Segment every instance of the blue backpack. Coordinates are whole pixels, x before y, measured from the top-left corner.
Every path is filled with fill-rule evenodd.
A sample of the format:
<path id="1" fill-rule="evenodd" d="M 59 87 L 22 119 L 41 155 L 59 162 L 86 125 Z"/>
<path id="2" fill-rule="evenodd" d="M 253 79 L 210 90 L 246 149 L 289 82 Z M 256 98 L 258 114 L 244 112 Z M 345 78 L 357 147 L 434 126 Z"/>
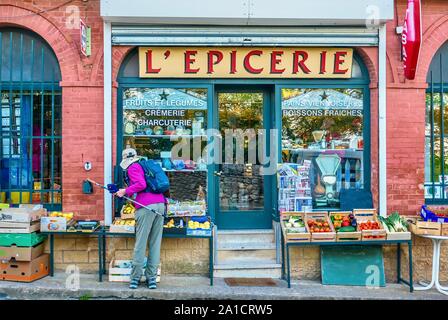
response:
<path id="1" fill-rule="evenodd" d="M 143 169 L 147 186 L 144 192 L 149 192 L 157 194 L 163 193 L 167 191 L 170 187 L 169 178 L 163 170 L 161 166 L 152 160 L 151 159 L 147 160 L 143 159 L 137 162 Z M 125 173 L 125 181 L 129 186 L 129 179 L 126 170 Z"/>

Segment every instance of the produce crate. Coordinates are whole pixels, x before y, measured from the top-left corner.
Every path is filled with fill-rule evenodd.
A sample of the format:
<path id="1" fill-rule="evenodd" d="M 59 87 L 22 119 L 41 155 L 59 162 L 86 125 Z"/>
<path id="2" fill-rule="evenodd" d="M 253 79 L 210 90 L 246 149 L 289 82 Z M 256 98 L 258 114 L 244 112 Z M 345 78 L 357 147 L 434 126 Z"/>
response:
<path id="1" fill-rule="evenodd" d="M 348 232 L 337 232 L 335 228 L 336 234 L 336 241 L 340 242 L 345 241 L 361 241 L 362 235 L 360 231 Z M 329 213 L 331 221 L 333 222 L 332 216 L 337 215 L 347 216 L 353 213 L 350 211 L 339 211 L 337 212 L 331 212 Z"/>
<path id="2" fill-rule="evenodd" d="M 411 232 L 417 235 L 429 235 L 440 236 L 442 231 L 442 224 L 438 222 L 432 222 L 417 220 L 416 220 L 409 223 L 410 228 Z"/>
<path id="3" fill-rule="evenodd" d="M 110 225 L 109 232 L 114 233 L 135 233 L 135 226 L 127 225 Z"/>
<path id="4" fill-rule="evenodd" d="M 420 214 L 424 221 L 436 222 L 443 223 L 448 223 L 448 217 L 439 214 L 439 215 L 431 210 L 425 205 L 422 205 L 420 212 Z"/>
<path id="5" fill-rule="evenodd" d="M 187 228 L 183 227 L 184 228 L 179 228 L 175 227 L 169 228 L 164 227 L 163 230 L 163 234 L 171 234 L 186 235 L 187 231 Z"/>
<path id="6" fill-rule="evenodd" d="M 7 222 L 30 223 L 34 221 L 38 221 L 41 217 L 46 214 L 46 210 L 40 207 L 39 205 L 34 208 L 27 207 L 15 208 L 0 208 L 0 221 Z"/>
<path id="7" fill-rule="evenodd" d="M 8 233 L 0 234 L 0 246 L 5 246 L 9 247 L 15 245 L 19 247 L 31 247 L 36 245 L 44 241 L 47 237 L 46 235 L 39 233 L 34 232 L 27 234 L 20 234 Z"/>
<path id="8" fill-rule="evenodd" d="M 40 222 L 23 223 L 17 222 L 6 222 L 0 221 L 0 233 L 31 233 L 39 230 L 40 228 Z"/>
<path id="9" fill-rule="evenodd" d="M 448 223 L 442 223 L 441 226 L 441 236 L 448 236 Z"/>
<path id="10" fill-rule="evenodd" d="M 362 241 L 382 241 L 387 239 L 387 235 L 386 231 L 381 223 L 378 218 L 376 209 L 354 209 L 353 212 L 358 224 L 358 231 L 361 231 L 362 235 Z M 360 223 L 367 221 L 377 222 L 380 228 L 376 230 L 360 230 Z"/>
<path id="11" fill-rule="evenodd" d="M 411 233 L 410 231 L 404 232 L 391 232 L 383 222 L 382 224 L 384 229 L 386 230 L 387 240 L 410 240 L 411 238 Z M 408 229 L 410 229 L 410 225 L 408 222 Z"/>
<path id="12" fill-rule="evenodd" d="M 132 267 L 120 267 L 120 265 L 124 263 L 130 265 L 132 261 L 130 260 L 116 260 L 112 259 L 109 265 L 109 281 L 112 282 L 130 282 L 130 276 L 132 269 Z M 159 266 L 157 274 L 156 282 L 160 282 L 161 271 L 161 267 Z M 144 282 L 145 278 L 144 274 L 145 270 L 143 268 L 143 275 L 140 280 L 140 282 Z"/>
<path id="13" fill-rule="evenodd" d="M 121 219 L 125 220 L 130 219 L 135 219 L 135 211 L 132 213 L 126 214 L 128 213 L 124 213 L 125 205 L 123 205 L 120 212 Z"/>
<path id="14" fill-rule="evenodd" d="M 310 242 L 311 240 L 311 234 L 305 221 L 304 213 L 302 212 L 282 212 L 280 221 L 282 232 L 286 243 L 287 242 Z M 302 233 L 301 232 L 291 233 L 292 232 L 288 233 L 285 231 L 288 229 L 285 225 L 286 221 L 288 221 L 291 216 L 300 216 L 304 222 L 305 226 L 306 232 Z"/>
<path id="15" fill-rule="evenodd" d="M 65 217 L 53 217 L 47 216 L 49 217 L 42 217 L 40 221 L 40 231 L 45 232 L 66 232 L 69 227 L 75 224 L 75 220 L 72 219 L 68 221 Z"/>
<path id="16" fill-rule="evenodd" d="M 49 254 L 43 254 L 36 258 L 31 261 L 0 261 L 0 280 L 14 281 L 23 282 L 31 282 L 44 277 L 49 274 Z"/>
<path id="17" fill-rule="evenodd" d="M 38 257 L 44 253 L 44 242 L 37 245 L 32 247 L 19 247 L 15 246 L 5 247 L 0 247 L 0 261 L 8 261 L 15 258 L 15 261 L 31 261 Z"/>
<path id="18" fill-rule="evenodd" d="M 311 219 L 315 220 L 317 219 L 321 219 L 327 221 L 331 230 L 331 232 L 311 232 L 311 230 L 310 229 L 311 237 L 311 242 L 335 242 L 336 240 L 336 232 L 327 212 L 323 211 L 319 212 L 311 212 L 305 213 L 305 222 L 308 228 L 308 221 Z"/>

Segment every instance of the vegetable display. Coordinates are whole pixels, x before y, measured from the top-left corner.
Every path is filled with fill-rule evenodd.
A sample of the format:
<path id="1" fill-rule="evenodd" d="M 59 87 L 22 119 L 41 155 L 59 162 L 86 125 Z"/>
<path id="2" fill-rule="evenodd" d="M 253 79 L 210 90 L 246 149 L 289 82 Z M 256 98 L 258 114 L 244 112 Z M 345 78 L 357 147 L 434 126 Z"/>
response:
<path id="1" fill-rule="evenodd" d="M 357 228 L 357 222 L 353 214 L 352 213 L 348 215 L 336 214 L 331 217 L 336 232 L 355 232 Z"/>
<path id="2" fill-rule="evenodd" d="M 305 223 L 304 222 L 300 216 L 291 216 L 288 218 L 290 219 L 285 222 L 286 232 L 289 233 L 305 233 L 306 231 Z"/>
<path id="3" fill-rule="evenodd" d="M 310 232 L 315 233 L 331 232 L 331 229 L 329 223 L 323 219 L 309 219 L 308 222 L 308 226 L 310 230 Z"/>
<path id="4" fill-rule="evenodd" d="M 389 232 L 407 232 L 408 230 L 408 224 L 405 219 L 398 214 L 398 212 L 393 212 L 393 213 L 386 218 L 385 218 L 381 216 L 378 217 L 380 220 L 387 228 Z"/>

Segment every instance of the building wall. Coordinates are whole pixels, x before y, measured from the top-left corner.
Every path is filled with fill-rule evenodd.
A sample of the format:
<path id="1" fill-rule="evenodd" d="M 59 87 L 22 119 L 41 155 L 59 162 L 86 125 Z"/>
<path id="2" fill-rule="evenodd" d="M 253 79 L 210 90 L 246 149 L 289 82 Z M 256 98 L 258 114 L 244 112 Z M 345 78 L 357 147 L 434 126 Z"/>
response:
<path id="1" fill-rule="evenodd" d="M 81 181 L 86 178 L 103 181 L 103 80 L 102 21 L 99 15 L 99 0 L 74 1 L 69 4 L 79 7 L 82 19 L 92 28 L 92 55 L 87 58 L 80 55 L 79 30 L 66 24 L 72 12 L 66 12 L 67 5 L 61 0 L 37 0 L 33 1 L 3 0 L 0 4 L 0 25 L 12 25 L 30 29 L 42 36 L 54 50 L 62 70 L 63 118 L 63 205 L 64 211 L 75 211 L 78 218 L 90 218 L 103 219 L 103 192 L 97 189 L 93 195 L 83 195 L 81 191 Z M 416 79 L 412 81 L 404 80 L 402 64 L 400 60 L 400 38 L 395 32 L 395 27 L 402 24 L 406 5 L 406 0 L 397 0 L 396 5 L 396 20 L 387 24 L 387 114 L 388 212 L 397 210 L 402 214 L 415 215 L 419 207 L 423 203 L 425 102 L 426 74 L 433 55 L 448 38 L 448 18 L 444 13 L 448 7 L 444 0 L 423 1 L 423 40 L 420 63 Z M 208 243 L 202 240 L 190 239 L 163 239 L 162 268 L 164 273 L 206 273 L 208 262 Z M 97 267 L 97 246 L 95 238 L 66 236 L 56 240 L 56 267 L 61 268 L 74 262 L 84 270 L 94 271 Z M 371 111 L 372 187 L 377 205 L 378 157 L 377 48 L 356 48 L 369 70 L 371 81 Z M 293 264 L 293 277 L 306 278 L 318 278 L 320 273 L 318 248 L 293 249 L 292 259 L 303 258 L 304 264 L 298 269 L 297 264 Z M 432 250 L 429 241 L 415 238 L 414 257 L 415 279 L 419 280 L 429 276 Z M 111 239 L 108 246 L 108 260 L 115 258 L 127 258 L 131 256 L 133 245 L 130 239 Z M 395 279 L 395 248 L 385 247 L 384 251 L 387 279 Z M 115 80 L 119 68 L 130 47 L 113 47 L 113 76 Z M 117 85 L 116 80 L 113 84 L 113 129 L 116 133 L 116 92 Z M 87 173 L 83 169 L 83 161 L 92 161 L 93 170 Z M 446 246 L 442 250 L 442 271 L 446 266 Z M 116 135 L 113 139 L 114 161 L 115 157 Z"/>

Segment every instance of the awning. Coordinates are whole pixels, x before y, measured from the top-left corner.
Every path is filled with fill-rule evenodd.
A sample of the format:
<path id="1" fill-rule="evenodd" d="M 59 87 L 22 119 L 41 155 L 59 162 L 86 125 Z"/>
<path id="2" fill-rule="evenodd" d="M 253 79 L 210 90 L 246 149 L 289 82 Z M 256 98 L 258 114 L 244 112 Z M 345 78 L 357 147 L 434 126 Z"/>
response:
<path id="1" fill-rule="evenodd" d="M 183 26 L 124 25 L 112 25 L 112 45 L 160 46 L 244 46 L 330 46 L 337 47 L 366 46 L 378 46 L 378 30 L 361 27 L 250 27 L 213 27 L 197 26 L 193 27 Z"/>

